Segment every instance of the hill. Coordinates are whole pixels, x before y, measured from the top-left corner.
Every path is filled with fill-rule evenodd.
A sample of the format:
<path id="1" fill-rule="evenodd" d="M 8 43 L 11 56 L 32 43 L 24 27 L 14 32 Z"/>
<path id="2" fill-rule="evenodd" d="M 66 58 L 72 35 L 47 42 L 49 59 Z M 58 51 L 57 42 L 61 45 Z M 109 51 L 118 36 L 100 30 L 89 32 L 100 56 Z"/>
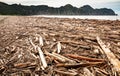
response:
<path id="1" fill-rule="evenodd" d="M 84 5 L 84 6 L 79 8 L 75 7 L 70 4 L 68 4 L 64 6 L 62 6 L 58 8 L 50 7 L 46 5 L 41 5 L 35 6 L 31 5 L 33 6 L 26 6 L 19 4 L 15 4 L 9 5 L 5 3 L 1 2 L 0 3 L 0 14 L 3 15 L 116 15 L 114 11 L 111 9 L 105 8 L 95 9 L 90 6 L 91 5 Z"/>

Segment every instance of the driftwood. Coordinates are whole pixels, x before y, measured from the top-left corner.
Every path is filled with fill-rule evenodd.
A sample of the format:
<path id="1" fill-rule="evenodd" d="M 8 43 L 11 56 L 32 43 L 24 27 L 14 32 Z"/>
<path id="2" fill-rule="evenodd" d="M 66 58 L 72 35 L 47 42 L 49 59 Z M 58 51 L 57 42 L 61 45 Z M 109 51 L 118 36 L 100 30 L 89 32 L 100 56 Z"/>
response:
<path id="1" fill-rule="evenodd" d="M 38 50 L 39 55 L 41 63 L 42 63 L 41 67 L 43 70 L 47 67 L 47 63 L 44 55 L 40 47 L 36 45 L 31 41 L 33 40 L 29 38 L 30 43 L 31 43 L 35 50 L 35 51 Z M 43 46 L 43 40 L 41 36 L 39 38 L 39 42 L 40 46 Z"/>
<path id="2" fill-rule="evenodd" d="M 36 65 L 35 63 L 25 62 L 27 63 L 20 63 L 14 64 L 14 67 L 19 68 L 24 68 L 33 66 L 37 66 Z"/>
<path id="3" fill-rule="evenodd" d="M 46 68 L 47 67 L 47 63 L 44 55 L 40 47 L 37 47 L 37 50 L 38 48 L 40 58 L 43 68 Z"/>
<path id="4" fill-rule="evenodd" d="M 0 23 L 1 28 L 0 29 L 0 76 L 20 76 L 18 75 L 27 76 L 76 76 L 78 73 L 78 76 L 120 76 L 119 74 L 114 67 L 117 63 L 114 61 L 119 61 L 120 57 L 119 52 L 120 54 L 120 21 L 117 20 L 113 21 L 107 20 L 103 20 L 73 19 L 64 18 L 66 19 L 57 18 L 31 17 L 16 17 L 18 16 L 13 17 L 11 16 L 6 19 Z M 102 36 L 101 37 L 101 38 L 111 44 L 113 46 L 109 46 L 111 51 L 112 51 L 114 56 L 117 60 L 113 59 L 111 55 L 111 54 L 107 53 L 104 53 L 103 49 L 98 46 L 98 43 L 96 39 L 96 35 Z M 110 55 L 111 56 L 110 58 L 106 58 Z M 69 56 L 64 56 L 66 55 L 71 55 Z M 120 67 L 115 66 L 118 68 Z M 2 18 L 1 16 L 0 19 Z M 44 68 L 47 67 L 46 69 Z"/>
<path id="5" fill-rule="evenodd" d="M 80 60 L 84 60 L 94 62 L 105 62 L 105 60 L 103 59 L 91 58 L 83 56 L 81 56 L 70 54 L 66 54 L 66 56 L 68 56 L 72 58 L 74 58 Z"/>
<path id="6" fill-rule="evenodd" d="M 45 52 L 46 55 L 50 56 L 59 61 L 65 63 L 66 62 L 75 63 L 75 61 L 69 59 L 59 54 L 55 53 L 53 53 Z"/>
<path id="7" fill-rule="evenodd" d="M 40 35 L 39 37 L 39 42 L 40 46 L 41 46 L 45 45 L 43 43 L 43 39 Z"/>
<path id="8" fill-rule="evenodd" d="M 37 48 L 36 46 L 33 42 L 31 38 L 29 38 L 29 40 L 31 44 L 34 48 L 35 52 Z"/>
<path id="9" fill-rule="evenodd" d="M 95 70 L 100 72 L 107 76 L 109 76 L 109 74 L 104 70 L 97 68 L 95 68 Z"/>
<path id="10" fill-rule="evenodd" d="M 60 41 L 61 43 L 68 44 L 72 46 L 79 46 L 80 48 L 87 49 L 91 49 L 90 45 L 89 47 L 87 43 L 85 46 L 85 42 L 83 46 L 83 43 L 79 42 L 71 41 Z"/>
<path id="11" fill-rule="evenodd" d="M 56 65 L 58 67 L 73 68 L 86 67 L 90 66 L 94 66 L 102 64 L 102 62 L 91 62 L 87 63 L 70 63 L 72 64 L 68 63 L 64 64 L 61 63 Z"/>
<path id="12" fill-rule="evenodd" d="M 61 49 L 61 44 L 62 43 L 58 42 L 57 47 L 57 53 L 60 53 Z"/>
<path id="13" fill-rule="evenodd" d="M 108 47 L 107 49 L 107 47 L 98 36 L 97 39 L 98 43 L 104 52 L 110 62 L 113 66 L 116 71 L 120 72 L 120 62 L 116 57 L 111 51 Z"/>
<path id="14" fill-rule="evenodd" d="M 86 76 L 94 76 L 94 74 L 90 72 L 90 70 L 86 68 L 83 68 L 84 74 Z"/>
<path id="15" fill-rule="evenodd" d="M 56 72 L 63 75 L 73 76 L 77 76 L 79 74 L 75 72 L 74 73 L 62 71 L 58 70 L 53 70 Z"/>

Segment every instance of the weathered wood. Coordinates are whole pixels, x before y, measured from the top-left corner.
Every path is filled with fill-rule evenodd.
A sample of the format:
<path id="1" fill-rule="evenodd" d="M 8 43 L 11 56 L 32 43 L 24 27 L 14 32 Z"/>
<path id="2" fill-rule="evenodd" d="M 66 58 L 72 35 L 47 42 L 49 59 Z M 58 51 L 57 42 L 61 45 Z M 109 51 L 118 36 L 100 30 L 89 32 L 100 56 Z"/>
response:
<path id="1" fill-rule="evenodd" d="M 83 56 L 81 56 L 70 54 L 66 54 L 66 56 L 68 56 L 72 58 L 78 59 L 79 60 L 83 60 L 95 62 L 105 62 L 105 60 L 103 59 L 91 58 Z"/>
<path id="2" fill-rule="evenodd" d="M 120 72 L 120 62 L 116 57 L 114 54 L 115 53 L 112 53 L 110 49 L 105 45 L 99 37 L 95 38 L 97 39 L 98 43 L 104 52 L 110 62 L 113 66 L 116 71 Z"/>
<path id="3" fill-rule="evenodd" d="M 74 73 L 62 71 L 58 70 L 53 70 L 56 72 L 63 75 L 73 76 L 77 76 L 79 74 L 75 72 Z"/>
<path id="4" fill-rule="evenodd" d="M 37 47 L 39 54 L 41 62 L 43 67 L 46 68 L 47 67 L 47 63 L 44 55 L 40 47 Z"/>
<path id="5" fill-rule="evenodd" d="M 57 47 L 57 53 L 60 53 L 62 46 L 61 48 L 61 44 L 62 43 L 58 42 Z"/>
<path id="6" fill-rule="evenodd" d="M 14 67 L 19 68 L 24 68 L 33 66 L 37 66 L 36 65 L 35 63 L 25 62 L 27 63 L 20 63 L 14 64 Z"/>
<path id="7" fill-rule="evenodd" d="M 45 45 L 43 43 L 43 39 L 40 35 L 39 37 L 39 42 L 40 46 L 41 46 Z"/>
<path id="8" fill-rule="evenodd" d="M 77 68 L 82 67 L 93 66 L 98 65 L 103 63 L 101 62 L 90 62 L 88 63 L 70 63 L 72 64 L 68 63 L 64 64 L 61 63 L 56 65 L 58 67 L 73 68 Z"/>
<path id="9" fill-rule="evenodd" d="M 55 53 L 53 53 L 45 52 L 46 55 L 50 56 L 59 61 L 64 63 L 67 62 L 74 63 L 76 62 L 63 56 L 59 54 Z"/>
<path id="10" fill-rule="evenodd" d="M 85 67 L 84 69 L 83 67 L 84 75 L 87 76 L 93 76 L 95 75 L 91 72 L 90 71 L 90 70 Z"/>

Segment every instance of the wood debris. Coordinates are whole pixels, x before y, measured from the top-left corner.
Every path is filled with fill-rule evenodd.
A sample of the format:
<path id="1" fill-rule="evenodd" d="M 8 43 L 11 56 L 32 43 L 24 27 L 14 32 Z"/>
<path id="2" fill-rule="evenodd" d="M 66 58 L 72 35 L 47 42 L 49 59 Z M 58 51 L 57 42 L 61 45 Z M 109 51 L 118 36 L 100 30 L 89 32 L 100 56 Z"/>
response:
<path id="1" fill-rule="evenodd" d="M 57 53 L 60 53 L 61 49 L 61 44 L 62 43 L 58 42 L 57 47 Z"/>
<path id="2" fill-rule="evenodd" d="M 60 63 L 62 64 L 58 64 L 55 66 L 60 67 L 73 68 L 86 67 L 90 66 L 94 66 L 102 64 L 102 62 L 91 62 L 87 63 L 70 63 L 72 64 L 68 63 L 64 64 Z"/>
<path id="3" fill-rule="evenodd" d="M 103 59 L 91 58 L 83 56 L 81 56 L 70 54 L 66 54 L 66 56 L 80 60 L 85 60 L 93 62 L 105 62 L 105 60 Z"/>
<path id="4" fill-rule="evenodd" d="M 105 45 L 99 37 L 97 37 L 97 40 L 100 46 L 104 52 L 110 62 L 113 66 L 116 71 L 120 72 L 120 62 L 116 57 L 112 51 Z"/>
<path id="5" fill-rule="evenodd" d="M 0 28 L 0 76 L 53 76 L 120 76 L 120 60 L 120 27 L 120 21 L 118 20 L 111 21 L 109 20 L 96 20 L 80 19 L 58 18 L 47 18 L 41 17 L 21 16 L 0 16 Z M 95 36 L 100 36 L 100 38 L 98 37 Z M 101 41 L 103 40 L 104 42 Z M 106 42 L 105 44 L 103 43 Z"/>
<path id="6" fill-rule="evenodd" d="M 84 74 L 86 76 L 94 76 L 94 74 L 90 72 L 90 70 L 86 68 L 83 68 Z"/>
<path id="7" fill-rule="evenodd" d="M 53 70 L 56 72 L 63 75 L 73 76 L 77 76 L 79 74 L 75 72 L 74 73 L 62 71 L 58 70 Z"/>
<path id="8" fill-rule="evenodd" d="M 40 58 L 43 68 L 46 68 L 47 67 L 47 63 L 43 52 L 42 51 L 40 47 L 37 47 L 37 50 L 38 48 Z"/>

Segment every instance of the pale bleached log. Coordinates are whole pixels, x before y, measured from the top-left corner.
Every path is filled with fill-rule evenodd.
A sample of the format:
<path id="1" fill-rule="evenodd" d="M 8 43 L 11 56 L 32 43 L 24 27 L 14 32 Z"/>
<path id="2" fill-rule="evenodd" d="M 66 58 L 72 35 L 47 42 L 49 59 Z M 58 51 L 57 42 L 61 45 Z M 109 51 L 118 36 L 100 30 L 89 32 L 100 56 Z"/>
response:
<path id="1" fill-rule="evenodd" d="M 40 46 L 41 46 L 45 45 L 43 43 L 43 39 L 40 35 L 39 37 L 39 42 Z"/>
<path id="2" fill-rule="evenodd" d="M 112 51 L 105 45 L 99 37 L 96 38 L 98 43 L 102 49 L 103 51 L 106 55 L 108 59 L 113 66 L 116 71 L 120 72 L 120 62 L 116 57 Z"/>
<path id="3" fill-rule="evenodd" d="M 47 63 L 44 55 L 40 47 L 37 47 L 41 61 L 43 67 L 46 68 L 47 67 Z"/>
<path id="4" fill-rule="evenodd" d="M 58 42 L 57 47 L 57 53 L 60 53 L 61 49 L 61 44 L 62 43 Z"/>

